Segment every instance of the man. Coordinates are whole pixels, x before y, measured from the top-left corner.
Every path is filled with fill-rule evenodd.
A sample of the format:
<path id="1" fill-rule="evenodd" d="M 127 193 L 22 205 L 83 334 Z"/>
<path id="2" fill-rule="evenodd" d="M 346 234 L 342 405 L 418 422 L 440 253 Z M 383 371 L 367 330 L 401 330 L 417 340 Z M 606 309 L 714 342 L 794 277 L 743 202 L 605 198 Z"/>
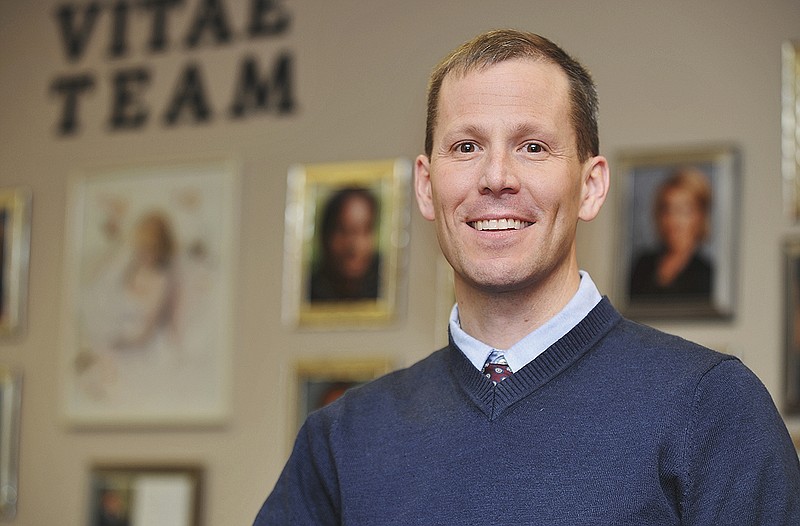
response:
<path id="1" fill-rule="evenodd" d="M 300 432 L 292 456 L 254 524 L 443 525 L 800 525 L 800 467 L 786 429 L 763 385 L 739 361 L 622 318 L 576 263 L 575 232 L 578 221 L 594 219 L 604 202 L 609 185 L 608 164 L 598 150 L 595 89 L 587 72 L 553 43 L 534 34 L 497 30 L 477 37 L 454 52 L 434 71 L 429 89 L 426 152 L 415 164 L 415 187 L 421 215 L 435 222 L 440 246 L 454 270 L 456 302 L 450 322 L 451 344 L 419 363 L 351 391 L 330 406 L 311 415 Z"/>

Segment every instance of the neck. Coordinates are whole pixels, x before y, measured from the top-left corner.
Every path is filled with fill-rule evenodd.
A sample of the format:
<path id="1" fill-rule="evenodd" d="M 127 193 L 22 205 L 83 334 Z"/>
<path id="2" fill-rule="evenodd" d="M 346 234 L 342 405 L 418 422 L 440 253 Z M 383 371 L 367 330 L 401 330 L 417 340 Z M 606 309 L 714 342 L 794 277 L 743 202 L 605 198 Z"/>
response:
<path id="1" fill-rule="evenodd" d="M 580 278 L 576 267 L 552 277 L 545 282 L 538 283 L 520 289 L 500 292 L 483 290 L 455 276 L 455 293 L 459 308 L 460 323 L 465 332 L 477 339 L 499 350 L 507 350 L 531 332 L 545 323 L 562 310 L 578 290 Z"/>

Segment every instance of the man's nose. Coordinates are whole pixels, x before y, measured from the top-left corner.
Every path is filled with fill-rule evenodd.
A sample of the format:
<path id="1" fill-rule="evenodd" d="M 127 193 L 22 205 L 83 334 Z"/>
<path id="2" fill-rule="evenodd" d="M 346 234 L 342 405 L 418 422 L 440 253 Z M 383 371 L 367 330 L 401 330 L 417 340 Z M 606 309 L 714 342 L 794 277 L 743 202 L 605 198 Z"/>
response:
<path id="1" fill-rule="evenodd" d="M 485 165 L 482 167 L 480 184 L 482 193 L 491 193 L 497 195 L 501 195 L 507 193 L 516 193 L 519 189 L 519 179 L 516 174 L 516 168 L 514 165 L 512 153 L 500 150 L 492 153 L 484 157 Z"/>

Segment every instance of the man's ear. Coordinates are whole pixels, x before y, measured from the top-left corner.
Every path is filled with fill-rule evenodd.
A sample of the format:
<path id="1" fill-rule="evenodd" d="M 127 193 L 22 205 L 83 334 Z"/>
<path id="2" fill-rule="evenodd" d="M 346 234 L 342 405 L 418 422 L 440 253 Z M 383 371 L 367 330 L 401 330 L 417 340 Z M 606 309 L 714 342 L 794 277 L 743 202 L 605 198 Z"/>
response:
<path id="1" fill-rule="evenodd" d="M 414 167 L 414 184 L 417 201 L 418 206 L 423 217 L 428 220 L 434 220 L 435 216 L 432 193 L 430 174 L 430 159 L 425 155 L 419 155 L 416 159 Z"/>
<path id="2" fill-rule="evenodd" d="M 579 211 L 579 218 L 584 221 L 591 221 L 597 216 L 608 194 L 610 183 L 609 169 L 608 162 L 604 156 L 596 156 L 587 160 L 584 164 L 583 178 L 581 200 Z"/>

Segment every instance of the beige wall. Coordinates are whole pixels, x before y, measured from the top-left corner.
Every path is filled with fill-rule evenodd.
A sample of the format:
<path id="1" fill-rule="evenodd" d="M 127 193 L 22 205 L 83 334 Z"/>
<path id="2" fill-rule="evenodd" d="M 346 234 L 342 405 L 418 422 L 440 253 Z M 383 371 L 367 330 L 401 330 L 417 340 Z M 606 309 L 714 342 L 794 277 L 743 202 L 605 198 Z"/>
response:
<path id="1" fill-rule="evenodd" d="M 54 0 L 0 1 L 0 186 L 28 185 L 34 193 L 27 334 L 17 340 L 0 344 L 0 361 L 24 370 L 19 513 L 15 522 L 22 526 L 85 523 L 89 464 L 99 460 L 156 461 L 200 461 L 207 470 L 205 513 L 210 526 L 248 524 L 278 475 L 289 448 L 289 368 L 293 359 L 326 356 L 390 357 L 398 367 L 421 358 L 432 350 L 446 328 L 435 323 L 435 241 L 429 225 L 413 209 L 409 261 L 401 282 L 408 285 L 398 321 L 384 330 L 334 333 L 293 330 L 281 324 L 283 221 L 287 169 L 292 163 L 414 157 L 422 146 L 425 90 L 427 72 L 445 51 L 481 30 L 504 25 L 528 29 L 550 36 L 589 65 L 600 88 L 602 150 L 612 159 L 624 149 L 733 142 L 743 153 L 743 185 L 740 211 L 738 305 L 736 318 L 730 322 L 671 324 L 662 327 L 743 357 L 779 400 L 783 317 L 781 244 L 787 235 L 799 233 L 781 211 L 780 134 L 780 47 L 783 39 L 800 38 L 800 5 L 796 0 L 742 1 L 503 1 L 284 1 L 294 24 L 286 36 L 188 51 L 177 48 L 156 57 L 135 51 L 129 59 L 110 61 L 103 56 L 109 25 L 101 21 L 82 61 L 72 66 L 64 60 L 53 16 Z M 209 429 L 71 429 L 62 422 L 58 387 L 68 178 L 73 171 L 100 166 L 196 159 L 211 155 L 233 158 L 241 165 L 241 243 L 236 270 L 232 416 L 224 427 Z M 157 117 L 166 105 L 178 71 L 191 59 L 202 65 L 218 116 L 204 126 L 166 128 L 154 119 L 139 131 L 108 133 L 103 126 L 110 103 L 108 78 L 119 67 L 146 64 L 155 74 L 145 98 Z M 289 117 L 261 116 L 235 122 L 222 115 L 231 95 L 233 67 L 245 53 L 256 53 L 267 65 L 282 48 L 294 53 L 298 111 Z M 617 222 L 613 201 L 596 222 L 581 229 L 579 257 L 603 291 L 613 295 Z M 99 87 L 81 106 L 82 133 L 61 139 L 54 132 L 61 102 L 49 93 L 50 82 L 61 73 L 92 70 Z M 172 22 L 171 39 L 182 36 L 196 1 L 192 0 Z M 225 4 L 238 31 L 247 12 L 245 0 L 226 0 Z M 130 38 L 141 47 L 144 38 L 139 32 Z"/>

